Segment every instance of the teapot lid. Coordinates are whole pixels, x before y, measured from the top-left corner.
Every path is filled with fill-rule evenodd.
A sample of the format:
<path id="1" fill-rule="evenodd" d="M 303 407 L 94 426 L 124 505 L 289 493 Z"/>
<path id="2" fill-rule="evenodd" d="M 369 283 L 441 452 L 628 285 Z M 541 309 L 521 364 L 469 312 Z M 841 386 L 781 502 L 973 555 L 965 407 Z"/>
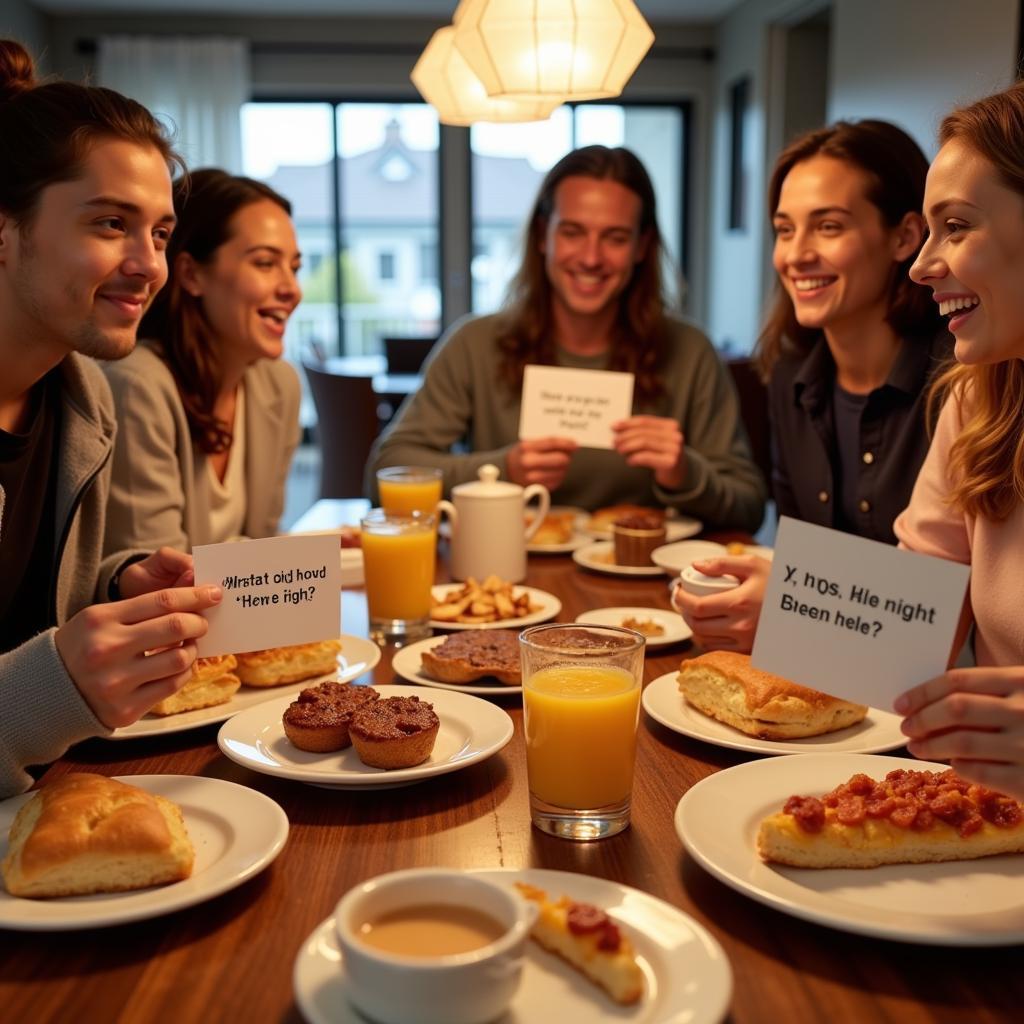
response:
<path id="1" fill-rule="evenodd" d="M 452 488 L 453 495 L 477 498 L 489 498 L 506 497 L 522 494 L 522 489 L 519 485 L 509 481 L 502 481 L 498 479 L 500 471 L 498 467 L 492 464 L 485 464 L 478 469 L 478 480 L 460 484 Z"/>

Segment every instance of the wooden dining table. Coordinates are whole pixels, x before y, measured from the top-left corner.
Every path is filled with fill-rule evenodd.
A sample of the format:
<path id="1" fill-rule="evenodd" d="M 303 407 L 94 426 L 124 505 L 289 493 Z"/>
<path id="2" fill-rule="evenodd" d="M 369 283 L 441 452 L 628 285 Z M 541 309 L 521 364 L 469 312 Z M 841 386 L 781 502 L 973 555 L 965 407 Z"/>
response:
<path id="1" fill-rule="evenodd" d="M 732 965 L 734 986 L 727 1019 L 743 1024 L 786 1022 L 876 1022 L 973 1024 L 1024 1019 L 1024 974 L 1019 947 L 963 949 L 899 942 L 848 933 L 786 915 L 735 892 L 704 871 L 685 851 L 672 825 L 677 803 L 690 787 L 714 772 L 757 758 L 681 735 L 641 715 L 631 827 L 617 836 L 586 844 L 545 836 L 530 824 L 521 699 L 511 694 L 495 699 L 514 721 L 514 737 L 499 753 L 468 768 L 401 788 L 366 791 L 332 791 L 251 771 L 226 758 L 217 747 L 217 725 L 130 741 L 94 740 L 78 745 L 47 770 L 43 783 L 77 770 L 113 775 L 182 774 L 229 780 L 260 791 L 281 805 L 291 825 L 282 854 L 257 877 L 207 902 L 159 917 L 91 931 L 43 932 L 0 930 L 0 1020 L 19 1022 L 301 1021 L 292 983 L 293 964 L 304 941 L 350 887 L 380 873 L 410 867 L 553 869 L 586 874 L 633 886 L 666 901 L 703 925 L 720 943 Z M 563 604 L 557 620 L 569 622 L 585 610 L 611 606 L 669 607 L 667 577 L 623 577 L 584 571 L 566 555 L 530 557 L 526 583 L 556 595 Z M 687 643 L 647 651 L 645 683 L 672 671 L 697 649 Z M 352 635 L 366 636 L 366 597 L 359 589 L 343 592 L 343 630 Z M 394 650 L 389 648 L 364 682 L 400 683 L 391 666 Z"/>

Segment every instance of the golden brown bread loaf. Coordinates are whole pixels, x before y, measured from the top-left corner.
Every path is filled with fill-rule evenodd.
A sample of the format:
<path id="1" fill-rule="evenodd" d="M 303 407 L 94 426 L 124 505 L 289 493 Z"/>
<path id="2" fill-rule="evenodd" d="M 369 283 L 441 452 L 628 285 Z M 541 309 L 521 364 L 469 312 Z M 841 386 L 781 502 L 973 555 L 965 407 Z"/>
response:
<path id="1" fill-rule="evenodd" d="M 749 655 L 723 651 L 715 651 L 682 662 L 678 678 L 679 689 L 689 703 L 702 712 L 749 735 L 768 740 L 781 740 L 814 736 L 845 728 L 863 720 L 867 711 L 866 706 L 851 703 L 796 684 L 788 680 L 752 667 Z"/>
<path id="2" fill-rule="evenodd" d="M 1 867 L 5 886 L 11 895 L 29 897 L 53 897 L 138 889 L 190 877 L 195 855 L 179 807 L 169 800 L 99 774 L 70 774 L 42 788 L 18 811 L 9 834 L 9 851 Z"/>
<path id="3" fill-rule="evenodd" d="M 160 702 L 150 709 L 151 714 L 166 716 L 197 709 L 226 703 L 240 687 L 241 683 L 236 675 L 231 674 L 237 663 L 234 655 L 224 655 L 207 658 L 199 658 L 194 662 L 192 677 L 181 690 Z"/>
<path id="4" fill-rule="evenodd" d="M 341 640 L 327 640 L 318 642 L 249 652 L 237 655 L 238 664 L 236 673 L 245 685 L 257 687 L 268 687 L 287 684 L 337 671 L 337 656 L 342 648 Z"/>

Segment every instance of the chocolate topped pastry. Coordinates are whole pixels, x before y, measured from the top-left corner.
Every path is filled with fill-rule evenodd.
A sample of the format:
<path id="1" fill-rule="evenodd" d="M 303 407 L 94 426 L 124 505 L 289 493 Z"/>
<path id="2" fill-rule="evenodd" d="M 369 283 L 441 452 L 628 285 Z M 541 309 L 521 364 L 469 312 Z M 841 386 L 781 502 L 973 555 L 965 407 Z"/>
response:
<path id="1" fill-rule="evenodd" d="M 294 745 L 304 750 L 319 752 L 338 751 L 350 745 L 349 724 L 354 713 L 359 709 L 378 700 L 380 694 L 371 687 L 326 682 L 304 689 L 284 712 L 283 723 L 285 734 Z"/>
<path id="2" fill-rule="evenodd" d="M 521 663 L 518 638 L 518 633 L 512 630 L 481 630 L 465 630 L 449 636 L 440 644 L 421 653 L 421 668 L 424 673 L 437 680 L 454 683 L 467 683 L 482 678 L 494 678 L 507 685 L 521 685 Z"/>
<path id="3" fill-rule="evenodd" d="M 386 698 L 362 708 L 353 715 L 349 727 L 349 732 L 358 755 L 365 764 L 381 768 L 403 768 L 422 763 L 430 756 L 438 733 L 440 722 L 431 704 L 414 696 Z"/>
<path id="4" fill-rule="evenodd" d="M 620 517 L 613 522 L 612 531 L 616 564 L 624 566 L 651 566 L 651 553 L 666 542 L 667 533 L 663 517 L 644 512 Z"/>

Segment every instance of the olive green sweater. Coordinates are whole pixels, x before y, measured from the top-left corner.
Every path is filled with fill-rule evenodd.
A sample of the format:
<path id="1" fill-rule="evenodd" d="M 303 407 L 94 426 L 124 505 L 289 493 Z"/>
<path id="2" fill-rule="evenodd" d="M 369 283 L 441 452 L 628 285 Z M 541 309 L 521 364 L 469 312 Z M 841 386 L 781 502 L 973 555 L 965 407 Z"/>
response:
<path id="1" fill-rule="evenodd" d="M 615 451 L 581 448 L 575 452 L 563 484 L 552 494 L 552 502 L 591 509 L 622 502 L 670 507 L 702 520 L 707 527 L 756 531 L 763 516 L 766 486 L 751 458 L 732 382 L 707 337 L 693 325 L 673 318 L 673 336 L 662 377 L 666 392 L 650 406 L 634 405 L 634 412 L 674 418 L 683 430 L 686 455 L 686 477 L 681 491 L 668 492 L 655 483 L 652 469 L 631 466 Z M 476 478 L 478 467 L 493 462 L 507 478 L 506 454 L 517 441 L 521 397 L 499 383 L 500 354 L 496 338 L 496 315 L 461 320 L 435 348 L 426 367 L 423 387 L 405 402 L 392 424 L 375 444 L 367 466 L 367 493 L 375 495 L 374 472 L 391 465 L 430 465 L 443 469 L 446 494 L 455 484 Z M 580 357 L 558 349 L 556 365 L 590 369 L 607 369 L 607 356 Z"/>

